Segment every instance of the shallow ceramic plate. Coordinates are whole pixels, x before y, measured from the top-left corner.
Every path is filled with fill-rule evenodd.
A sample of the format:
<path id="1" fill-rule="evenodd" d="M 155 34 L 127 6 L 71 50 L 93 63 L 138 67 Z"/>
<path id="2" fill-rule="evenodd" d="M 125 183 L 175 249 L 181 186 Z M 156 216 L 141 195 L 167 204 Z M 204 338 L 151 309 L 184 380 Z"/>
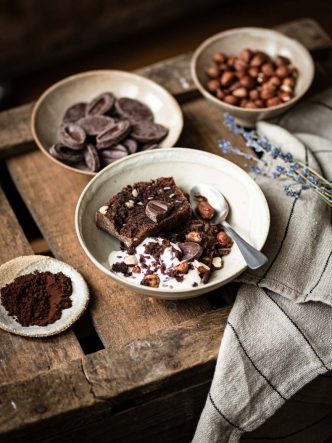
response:
<path id="1" fill-rule="evenodd" d="M 31 273 L 35 271 L 43 272 L 48 271 L 55 273 L 60 272 L 71 278 L 73 291 L 71 297 L 73 307 L 63 310 L 61 318 L 52 324 L 45 326 L 32 326 L 26 327 L 19 324 L 13 317 L 9 315 L 4 307 L 0 304 L 0 328 L 18 335 L 34 337 L 45 337 L 57 334 L 70 327 L 82 314 L 86 308 L 89 300 L 89 293 L 87 285 L 82 276 L 73 268 L 65 263 L 50 257 L 35 255 L 18 257 L 0 266 L 0 288 L 10 283 L 19 276 Z"/>
<path id="2" fill-rule="evenodd" d="M 155 82 L 141 76 L 128 72 L 113 70 L 102 70 L 81 73 L 66 78 L 47 89 L 38 100 L 32 112 L 31 123 L 31 129 L 34 140 L 38 146 L 51 160 L 68 169 L 88 175 L 96 174 L 83 168 L 69 166 L 57 160 L 49 154 L 49 148 L 57 142 L 57 132 L 63 116 L 67 108 L 77 102 L 89 102 L 100 93 L 108 91 L 112 92 L 118 97 L 128 97 L 137 99 L 148 105 L 153 112 L 156 123 L 162 124 L 170 130 L 167 136 L 160 144 L 161 147 L 172 147 L 178 139 L 183 127 L 183 118 L 181 109 L 173 96 Z"/>
<path id="3" fill-rule="evenodd" d="M 261 190 L 248 174 L 234 164 L 218 156 L 201 151 L 183 148 L 173 148 L 139 153 L 113 163 L 99 173 L 87 186 L 82 193 L 78 202 L 75 216 L 76 232 L 83 249 L 92 262 L 107 275 L 120 283 L 146 295 L 158 298 L 179 299 L 192 298 L 212 290 L 225 284 L 241 273 L 247 267 L 236 245 L 232 248 L 232 252 L 225 258 L 224 268 L 213 273 L 209 283 L 195 288 L 180 290 L 173 290 L 162 288 L 151 288 L 134 284 L 110 271 L 108 257 L 111 251 L 119 250 L 120 244 L 118 240 L 97 228 L 95 224 L 95 212 L 108 201 L 111 196 L 118 192 L 126 185 L 140 181 L 170 176 L 174 177 L 177 185 L 187 192 L 197 183 L 205 183 L 215 186 L 224 194 L 230 205 L 230 213 L 228 220 L 232 225 L 246 240 L 259 249 L 263 247 L 269 231 L 270 217 L 267 202 Z"/>

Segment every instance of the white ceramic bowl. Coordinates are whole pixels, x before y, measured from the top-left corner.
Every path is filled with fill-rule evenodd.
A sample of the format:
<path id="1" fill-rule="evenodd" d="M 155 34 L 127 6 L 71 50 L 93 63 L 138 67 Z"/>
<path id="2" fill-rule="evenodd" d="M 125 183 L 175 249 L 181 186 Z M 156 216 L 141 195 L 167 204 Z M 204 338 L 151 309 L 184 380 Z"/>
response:
<path id="1" fill-rule="evenodd" d="M 32 112 L 31 123 L 31 129 L 33 137 L 38 147 L 53 161 L 64 167 L 73 171 L 89 175 L 97 174 L 80 167 L 69 166 L 57 160 L 49 154 L 49 148 L 57 142 L 57 132 L 63 116 L 67 108 L 77 102 L 89 102 L 100 93 L 108 91 L 112 92 L 118 97 L 128 97 L 138 99 L 150 107 L 154 114 L 155 122 L 163 125 L 169 129 L 167 137 L 160 143 L 161 147 L 173 147 L 180 135 L 183 127 L 183 117 L 181 109 L 174 97 L 165 89 L 153 81 L 133 73 L 115 70 L 101 70 L 80 73 L 66 78 L 56 83 L 45 91 L 37 101 Z"/>
<path id="2" fill-rule="evenodd" d="M 162 288 L 153 288 L 137 285 L 111 272 L 108 262 L 108 257 L 111 251 L 118 250 L 120 245 L 118 240 L 97 228 L 95 224 L 95 212 L 108 201 L 110 197 L 121 190 L 125 185 L 134 183 L 138 181 L 170 176 L 174 177 L 177 185 L 187 192 L 197 183 L 205 183 L 215 186 L 224 194 L 230 205 L 230 214 L 228 220 L 232 225 L 246 240 L 259 249 L 263 247 L 269 231 L 270 217 L 267 202 L 261 190 L 248 174 L 234 164 L 218 156 L 198 150 L 183 148 L 175 148 L 143 152 L 122 159 L 110 165 L 100 172 L 95 178 L 91 180 L 82 193 L 77 204 L 75 218 L 76 232 L 82 247 L 89 258 L 97 267 L 114 280 L 140 293 L 157 298 L 178 299 L 192 298 L 217 288 L 232 280 L 247 267 L 236 245 L 232 249 L 231 253 L 225 257 L 224 269 L 213 273 L 209 283 L 195 288 L 179 290 L 173 290 Z"/>
<path id="3" fill-rule="evenodd" d="M 314 74 L 314 64 L 311 56 L 307 49 L 299 42 L 273 30 L 263 28 L 247 27 L 228 30 L 212 36 L 203 42 L 196 50 L 193 55 L 191 62 L 191 75 L 196 86 L 202 94 L 206 98 L 224 111 L 230 113 L 241 123 L 248 126 L 253 126 L 257 120 L 272 118 L 273 117 L 284 112 L 296 103 L 305 93 L 309 88 L 313 80 Z M 213 55 L 217 52 L 223 52 L 228 55 L 239 55 L 244 48 L 263 51 L 272 57 L 279 55 L 288 57 L 299 72 L 295 92 L 295 96 L 287 102 L 273 107 L 268 108 L 248 109 L 230 105 L 218 99 L 205 88 L 208 81 L 206 74 L 206 69 L 213 64 L 212 59 Z"/>

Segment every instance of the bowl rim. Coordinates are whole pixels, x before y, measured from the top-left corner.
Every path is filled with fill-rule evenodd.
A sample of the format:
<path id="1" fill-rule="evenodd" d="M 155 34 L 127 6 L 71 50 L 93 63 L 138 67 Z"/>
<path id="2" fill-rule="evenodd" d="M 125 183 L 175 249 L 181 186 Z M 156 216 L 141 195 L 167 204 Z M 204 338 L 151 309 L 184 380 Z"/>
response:
<path id="1" fill-rule="evenodd" d="M 75 229 L 78 240 L 85 253 L 92 263 L 106 275 L 121 284 L 131 288 L 137 293 L 137 284 L 129 281 L 123 277 L 119 276 L 107 269 L 95 258 L 86 245 L 84 240 L 79 221 L 79 217 L 83 200 L 90 187 L 104 174 L 114 167 L 130 158 L 141 156 L 149 155 L 151 151 L 143 151 L 118 160 L 100 171 L 84 188 L 77 202 L 75 210 Z M 161 151 L 153 151 L 159 153 L 164 152 L 164 153 L 176 150 L 188 153 L 198 153 L 209 158 L 218 159 L 228 164 L 232 168 L 251 181 L 253 186 L 261 200 L 264 213 L 263 218 L 266 219 L 265 228 L 262 237 L 262 243 L 259 250 L 263 248 L 269 233 L 271 218 L 268 204 L 265 196 L 262 190 L 256 182 L 252 179 L 248 173 L 234 163 L 220 156 L 198 149 L 194 149 L 182 147 L 175 147 L 171 148 L 165 148 Z M 157 293 L 170 294 L 175 293 L 186 294 L 193 294 L 186 298 L 196 297 L 202 288 L 201 285 L 197 287 L 172 290 L 173 289 L 144 287 L 145 291 L 152 296 Z M 217 288 L 233 280 L 244 271 L 247 267 L 244 263 L 240 270 L 232 276 L 222 282 L 210 282 L 204 285 L 204 288 L 209 288 L 207 292 Z"/>
<path id="2" fill-rule="evenodd" d="M 195 85 L 203 95 L 217 105 L 224 107 L 230 111 L 235 111 L 239 113 L 251 113 L 252 115 L 277 110 L 281 110 L 294 104 L 307 92 L 313 82 L 314 74 L 314 62 L 307 48 L 297 40 L 289 37 L 278 31 L 272 29 L 257 27 L 240 27 L 220 32 L 211 36 L 202 42 L 196 49 L 191 57 L 190 68 L 191 75 Z M 286 41 L 290 42 L 301 50 L 306 58 L 306 60 L 309 64 L 310 68 L 306 71 L 307 83 L 301 92 L 296 95 L 290 100 L 284 103 L 274 106 L 254 109 L 246 108 L 242 108 L 238 106 L 231 105 L 218 99 L 207 90 L 207 89 L 200 81 L 197 74 L 197 60 L 204 50 L 214 42 L 226 36 L 244 32 L 256 32 L 259 31 L 270 35 L 272 34 Z"/>
<path id="3" fill-rule="evenodd" d="M 181 134 L 184 124 L 183 113 L 179 104 L 173 95 L 165 88 L 156 82 L 146 77 L 132 72 L 113 69 L 102 69 L 98 70 L 91 70 L 77 73 L 66 77 L 54 83 L 50 86 L 39 96 L 32 109 L 30 121 L 30 127 L 33 139 L 40 150 L 50 159 L 57 164 L 68 170 L 70 170 L 76 173 L 93 177 L 99 173 L 92 172 L 87 170 L 79 169 L 61 162 L 49 154 L 48 150 L 39 139 L 36 127 L 37 114 L 41 105 L 48 96 L 51 93 L 59 87 L 78 78 L 88 77 L 92 77 L 99 74 L 119 74 L 128 77 L 144 80 L 147 84 L 165 94 L 167 94 L 178 114 L 179 120 L 179 127 L 178 134 L 174 138 L 174 144 L 176 143 Z"/>

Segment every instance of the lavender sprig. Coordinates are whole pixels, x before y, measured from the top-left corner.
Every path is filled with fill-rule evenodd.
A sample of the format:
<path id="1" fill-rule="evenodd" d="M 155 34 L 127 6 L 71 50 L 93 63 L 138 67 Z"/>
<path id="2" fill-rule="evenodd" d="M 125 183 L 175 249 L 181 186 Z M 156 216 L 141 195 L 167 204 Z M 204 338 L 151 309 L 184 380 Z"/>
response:
<path id="1" fill-rule="evenodd" d="M 332 183 L 317 172 L 302 162 L 294 160 L 292 154 L 283 152 L 280 148 L 270 143 L 268 139 L 260 135 L 254 130 L 248 130 L 236 123 L 233 117 L 229 114 L 225 114 L 225 125 L 234 133 L 242 136 L 246 142 L 246 146 L 251 148 L 257 153 L 264 154 L 260 159 L 250 153 L 245 153 L 239 148 L 234 146 L 226 139 L 219 140 L 219 147 L 224 154 L 233 153 L 255 163 L 254 165 L 247 164 L 251 172 L 277 179 L 290 180 L 284 186 L 286 195 L 296 198 L 300 196 L 302 191 L 309 189 L 319 195 L 322 200 L 330 206 L 332 206 Z"/>

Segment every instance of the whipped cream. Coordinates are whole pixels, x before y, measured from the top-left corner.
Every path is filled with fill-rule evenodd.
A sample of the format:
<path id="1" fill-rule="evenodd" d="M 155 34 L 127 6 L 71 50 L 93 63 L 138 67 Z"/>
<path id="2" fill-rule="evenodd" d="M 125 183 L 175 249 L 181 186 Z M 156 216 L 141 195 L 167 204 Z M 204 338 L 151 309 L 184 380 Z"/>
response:
<path id="1" fill-rule="evenodd" d="M 124 277 L 129 281 L 140 285 L 145 275 L 153 273 L 159 277 L 160 281 L 159 288 L 178 289 L 183 289 L 195 287 L 202 284 L 200 273 L 197 268 L 201 266 L 208 267 L 197 259 L 190 263 L 189 269 L 187 274 L 181 274 L 178 278 L 168 275 L 168 272 L 172 270 L 176 266 L 182 262 L 179 258 L 181 250 L 177 244 L 170 242 L 170 245 L 166 247 L 159 256 L 155 257 L 145 252 L 145 247 L 151 243 L 156 243 L 160 245 L 164 244 L 165 240 L 159 237 L 147 237 L 141 244 L 137 246 L 135 254 L 130 254 L 126 251 L 113 251 L 109 256 L 109 263 L 111 267 L 117 263 L 125 263 L 129 264 L 129 275 L 125 275 L 121 272 L 113 272 L 118 275 Z M 139 272 L 132 272 L 135 266 L 136 263 L 136 271 L 139 266 Z"/>

